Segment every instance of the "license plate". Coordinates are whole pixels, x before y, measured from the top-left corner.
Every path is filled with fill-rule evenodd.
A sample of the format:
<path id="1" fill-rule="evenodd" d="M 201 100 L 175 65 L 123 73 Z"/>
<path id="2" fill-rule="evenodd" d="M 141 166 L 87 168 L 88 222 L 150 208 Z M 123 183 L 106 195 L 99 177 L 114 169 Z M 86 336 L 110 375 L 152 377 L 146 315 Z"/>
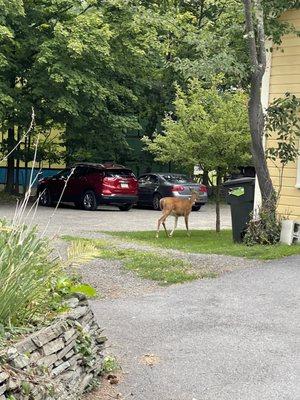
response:
<path id="1" fill-rule="evenodd" d="M 129 187 L 128 183 L 122 183 L 120 184 L 121 188 L 129 188 Z"/>

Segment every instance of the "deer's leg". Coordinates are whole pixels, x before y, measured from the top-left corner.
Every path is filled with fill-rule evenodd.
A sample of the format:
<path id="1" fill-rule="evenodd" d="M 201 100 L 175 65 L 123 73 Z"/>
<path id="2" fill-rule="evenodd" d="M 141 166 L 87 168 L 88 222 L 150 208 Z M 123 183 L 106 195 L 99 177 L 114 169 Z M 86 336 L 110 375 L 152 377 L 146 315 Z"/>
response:
<path id="1" fill-rule="evenodd" d="M 166 223 L 165 225 L 166 217 L 162 223 L 163 226 L 167 237 L 169 237 L 168 230 L 167 232 Z"/>
<path id="2" fill-rule="evenodd" d="M 165 221 L 169 215 L 170 213 L 169 211 L 168 213 L 163 215 L 158 221 L 156 237 L 157 239 L 159 235 L 160 226 L 162 222 L 162 224 L 163 226 L 167 236 L 168 238 L 168 234 L 166 228 Z"/>
<path id="3" fill-rule="evenodd" d="M 157 227 L 156 238 L 160 237 L 159 236 L 159 232 L 161 223 L 161 219 L 163 219 L 162 218 L 158 219 Z"/>
<path id="4" fill-rule="evenodd" d="M 174 227 L 172 231 L 171 231 L 169 236 L 172 237 L 175 230 L 177 228 L 178 218 L 179 217 L 175 216 Z"/>
<path id="5" fill-rule="evenodd" d="M 184 216 L 185 222 L 187 233 L 187 235 L 190 236 L 188 224 L 188 221 L 189 215 L 186 215 Z"/>

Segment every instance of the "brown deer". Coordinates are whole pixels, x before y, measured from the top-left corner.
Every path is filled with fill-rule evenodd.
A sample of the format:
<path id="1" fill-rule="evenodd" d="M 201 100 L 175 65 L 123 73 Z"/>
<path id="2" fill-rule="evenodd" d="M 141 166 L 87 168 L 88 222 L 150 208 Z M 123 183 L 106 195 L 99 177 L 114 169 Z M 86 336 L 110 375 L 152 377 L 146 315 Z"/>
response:
<path id="1" fill-rule="evenodd" d="M 173 234 L 177 226 L 178 218 L 182 216 L 185 220 L 186 229 L 187 231 L 187 235 L 190 236 L 188 225 L 188 221 L 192 208 L 196 201 L 199 195 L 195 190 L 191 190 L 192 193 L 190 199 L 182 199 L 174 197 L 165 197 L 160 200 L 160 207 L 163 213 L 160 219 L 159 217 L 157 228 L 156 238 L 160 237 L 159 236 L 160 225 L 162 224 L 166 233 L 167 237 L 172 237 Z M 175 217 L 175 221 L 173 230 L 168 235 L 167 229 L 165 223 L 166 220 L 170 215 Z"/>

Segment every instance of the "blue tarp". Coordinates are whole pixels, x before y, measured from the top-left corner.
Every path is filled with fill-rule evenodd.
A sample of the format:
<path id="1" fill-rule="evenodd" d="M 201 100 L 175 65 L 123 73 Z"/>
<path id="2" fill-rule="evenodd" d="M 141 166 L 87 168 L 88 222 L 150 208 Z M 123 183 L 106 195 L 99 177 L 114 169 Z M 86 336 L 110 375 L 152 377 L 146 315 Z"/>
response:
<path id="1" fill-rule="evenodd" d="M 50 176 L 55 175 L 61 169 L 44 169 L 40 170 L 36 167 L 33 171 L 33 180 L 39 172 L 40 174 L 39 176 L 36 180 L 33 186 L 37 185 L 39 179 Z M 25 183 L 25 168 L 20 168 L 19 171 L 19 185 L 24 187 Z M 5 184 L 6 182 L 6 167 L 0 167 L 0 184 Z M 31 168 L 28 168 L 27 173 L 27 185 L 29 182 L 31 172 Z M 15 179 L 16 177 L 16 171 L 15 173 Z"/>

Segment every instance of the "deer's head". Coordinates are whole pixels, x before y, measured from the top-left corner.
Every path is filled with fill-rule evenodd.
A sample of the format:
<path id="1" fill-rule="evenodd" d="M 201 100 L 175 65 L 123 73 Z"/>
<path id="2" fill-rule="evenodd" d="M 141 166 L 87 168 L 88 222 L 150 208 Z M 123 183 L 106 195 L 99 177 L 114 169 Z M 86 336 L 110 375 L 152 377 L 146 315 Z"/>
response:
<path id="1" fill-rule="evenodd" d="M 193 204 L 197 201 L 195 200 L 199 200 L 200 196 L 200 193 L 194 189 L 192 188 L 190 188 L 191 194 L 191 200 Z"/>

